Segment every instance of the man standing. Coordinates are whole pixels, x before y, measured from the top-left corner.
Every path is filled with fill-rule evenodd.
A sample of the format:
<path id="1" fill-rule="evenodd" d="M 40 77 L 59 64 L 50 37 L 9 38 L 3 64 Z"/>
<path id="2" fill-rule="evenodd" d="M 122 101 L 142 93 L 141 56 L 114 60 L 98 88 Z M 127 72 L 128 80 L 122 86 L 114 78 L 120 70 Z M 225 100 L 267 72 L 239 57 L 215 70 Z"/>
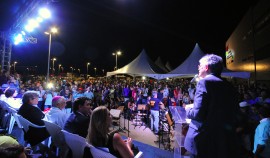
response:
<path id="1" fill-rule="evenodd" d="M 157 98 L 157 92 L 155 91 L 152 92 L 152 97 L 149 102 L 149 103 L 151 107 L 151 111 L 150 109 L 151 115 L 151 130 L 153 130 L 155 134 L 158 134 L 159 130 L 159 112 L 160 108 L 163 109 L 164 109 L 164 105 L 161 101 L 161 100 Z"/>
<path id="2" fill-rule="evenodd" d="M 224 80 L 220 77 L 223 67 L 222 58 L 213 54 L 209 54 L 211 55 L 206 55 L 200 59 L 198 68 L 200 80 L 197 85 L 195 94 L 193 107 L 186 107 L 186 113 L 188 118 L 191 119 L 189 126 L 188 132 L 186 136 L 184 145 L 187 150 L 191 153 L 193 158 L 238 158 L 239 149 L 236 135 L 237 115 L 238 111 L 237 96 L 236 92 L 231 84 Z"/>

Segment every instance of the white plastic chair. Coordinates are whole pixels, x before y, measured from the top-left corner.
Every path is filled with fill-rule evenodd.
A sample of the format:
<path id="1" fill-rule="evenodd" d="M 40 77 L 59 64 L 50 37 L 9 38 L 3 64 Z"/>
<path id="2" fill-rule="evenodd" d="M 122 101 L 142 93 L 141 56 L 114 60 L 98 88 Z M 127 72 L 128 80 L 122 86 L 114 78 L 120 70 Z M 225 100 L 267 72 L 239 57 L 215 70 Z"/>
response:
<path id="1" fill-rule="evenodd" d="M 84 154 L 84 150 L 87 145 L 86 139 L 76 134 L 71 133 L 64 130 L 61 130 L 64 135 L 65 141 L 69 148 L 71 149 L 72 153 L 72 157 L 75 158 L 82 158 Z"/>
<path id="2" fill-rule="evenodd" d="M 91 153 L 93 157 L 94 158 L 116 158 L 115 156 L 109 153 L 109 149 L 107 148 L 97 148 L 93 146 L 90 144 L 88 144 L 89 149 L 90 148 Z"/>
<path id="3" fill-rule="evenodd" d="M 94 158 L 116 158 L 115 156 L 110 153 L 109 154 L 109 149 L 104 147 L 102 148 L 98 147 L 100 148 L 97 148 L 90 144 L 88 144 L 89 149 L 90 148 L 91 153 L 93 157 Z M 142 158 L 143 154 L 144 153 L 140 151 L 139 153 L 134 156 L 134 158 Z"/>
<path id="4" fill-rule="evenodd" d="M 12 114 L 12 115 L 16 122 L 19 128 L 23 129 L 23 127 L 20 122 L 19 119 L 19 117 L 22 117 L 18 114 L 17 113 L 17 112 L 13 113 Z"/>
<path id="5" fill-rule="evenodd" d="M 14 126 L 15 122 L 17 122 L 19 128 L 23 128 L 21 126 L 16 119 L 14 115 L 17 114 L 17 111 L 14 109 L 10 107 L 8 107 L 8 110 L 11 115 L 10 122 L 9 123 L 9 127 L 8 132 L 10 135 L 12 131 Z"/>
<path id="6" fill-rule="evenodd" d="M 34 124 L 21 116 L 22 115 L 16 114 L 18 115 L 18 119 L 23 128 L 23 129 L 25 132 L 26 134 L 28 132 L 29 128 L 29 126 L 36 128 L 45 128 L 45 126 L 41 126 Z"/>
<path id="7" fill-rule="evenodd" d="M 36 128 L 45 128 L 45 126 L 40 126 L 32 123 L 26 119 L 21 116 L 22 115 L 16 114 L 14 115 L 17 116 L 18 121 L 20 125 L 21 125 L 24 132 L 25 133 L 27 133 L 29 129 L 30 126 Z M 24 147 L 25 146 L 26 146 L 30 143 L 26 141 L 25 141 Z M 42 142 L 40 143 L 42 144 L 48 144 L 44 141 Z"/>
<path id="8" fill-rule="evenodd" d="M 43 119 L 46 128 L 50 135 L 51 136 L 48 143 L 48 147 L 52 141 L 56 147 L 57 147 L 56 152 L 57 157 L 59 154 L 59 148 L 62 148 L 64 151 L 63 147 L 65 146 L 65 141 L 62 131 L 61 133 L 62 128 L 54 123 L 44 120 Z"/>

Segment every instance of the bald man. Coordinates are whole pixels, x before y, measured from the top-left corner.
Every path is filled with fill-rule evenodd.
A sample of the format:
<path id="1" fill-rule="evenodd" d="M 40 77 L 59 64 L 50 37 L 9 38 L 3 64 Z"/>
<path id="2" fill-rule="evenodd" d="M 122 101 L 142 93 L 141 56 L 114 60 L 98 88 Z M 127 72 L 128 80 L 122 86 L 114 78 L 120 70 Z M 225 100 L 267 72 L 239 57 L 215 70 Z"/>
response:
<path id="1" fill-rule="evenodd" d="M 66 113 L 62 110 L 64 109 L 66 105 L 66 101 L 64 97 L 60 96 L 55 96 L 54 98 L 53 96 L 52 103 L 52 108 L 48 111 L 50 112 L 46 113 L 46 118 L 47 116 L 48 121 L 52 122 L 56 124 L 62 128 L 63 128 L 66 121 L 69 116 L 70 115 Z"/>

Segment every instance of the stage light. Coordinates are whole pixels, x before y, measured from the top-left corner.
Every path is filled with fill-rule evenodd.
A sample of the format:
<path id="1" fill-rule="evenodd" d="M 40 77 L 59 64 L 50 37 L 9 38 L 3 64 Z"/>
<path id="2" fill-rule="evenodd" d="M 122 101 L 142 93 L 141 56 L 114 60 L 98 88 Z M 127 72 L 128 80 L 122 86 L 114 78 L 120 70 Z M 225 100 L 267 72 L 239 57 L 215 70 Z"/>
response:
<path id="1" fill-rule="evenodd" d="M 23 42 L 23 38 L 22 34 L 18 34 L 14 36 L 14 44 L 17 45 L 21 42 Z"/>
<path id="2" fill-rule="evenodd" d="M 39 17 L 37 17 L 36 20 L 37 21 L 40 23 L 43 22 L 43 18 Z"/>
<path id="3" fill-rule="evenodd" d="M 25 36 L 27 34 L 23 31 L 21 31 L 21 34 Z"/>
<path id="4" fill-rule="evenodd" d="M 145 80 L 147 78 L 144 76 L 142 76 L 142 80 Z"/>
<path id="5" fill-rule="evenodd" d="M 28 25 L 27 25 L 23 28 L 28 32 L 32 32 L 34 29 L 32 26 Z"/>
<path id="6" fill-rule="evenodd" d="M 30 19 L 28 22 L 28 25 L 34 28 L 38 27 L 39 25 L 38 21 L 34 19 Z"/>
<path id="7" fill-rule="evenodd" d="M 46 8 L 41 8 L 39 11 L 39 15 L 43 18 L 47 19 L 51 17 L 51 15 L 50 11 Z"/>

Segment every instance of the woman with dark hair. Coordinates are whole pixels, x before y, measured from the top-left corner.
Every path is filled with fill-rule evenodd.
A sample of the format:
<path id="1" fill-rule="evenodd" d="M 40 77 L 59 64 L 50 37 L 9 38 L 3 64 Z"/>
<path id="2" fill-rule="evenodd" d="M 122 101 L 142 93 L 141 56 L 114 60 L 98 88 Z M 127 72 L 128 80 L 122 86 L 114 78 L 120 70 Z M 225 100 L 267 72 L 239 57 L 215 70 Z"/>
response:
<path id="1" fill-rule="evenodd" d="M 6 98 L 2 101 L 4 101 L 11 107 L 17 110 L 21 107 L 22 103 L 21 104 L 21 99 L 17 98 L 15 98 L 17 95 L 18 94 L 16 89 L 11 89 L 9 88 L 5 90 L 5 96 Z"/>
<path id="2" fill-rule="evenodd" d="M 120 135 L 114 131 L 110 131 L 109 128 L 111 124 L 112 119 L 109 110 L 104 106 L 100 106 L 93 110 L 87 136 L 87 142 L 91 144 L 96 147 L 106 147 L 109 149 L 110 153 L 117 157 L 134 157 L 134 155 L 132 149 L 132 140 L 133 139 L 129 138 L 123 141 Z"/>

